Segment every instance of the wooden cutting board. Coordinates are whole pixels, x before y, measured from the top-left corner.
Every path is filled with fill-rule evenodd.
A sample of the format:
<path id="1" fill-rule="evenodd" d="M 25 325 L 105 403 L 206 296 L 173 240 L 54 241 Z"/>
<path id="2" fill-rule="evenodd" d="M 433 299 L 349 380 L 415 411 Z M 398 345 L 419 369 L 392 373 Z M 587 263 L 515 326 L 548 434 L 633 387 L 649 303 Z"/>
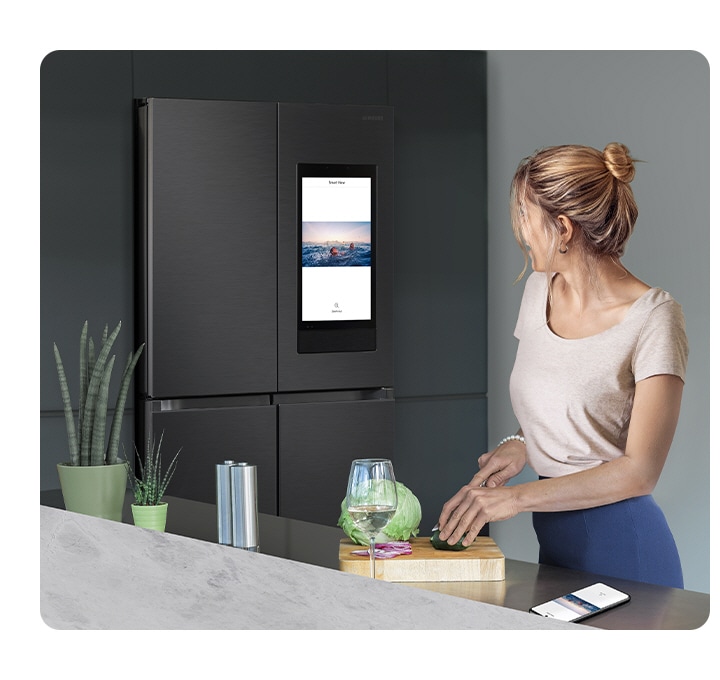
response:
<path id="1" fill-rule="evenodd" d="M 437 550 L 431 545 L 429 536 L 410 539 L 412 555 L 402 555 L 392 558 L 375 560 L 376 579 L 394 582 L 438 582 L 461 581 L 490 581 L 505 580 L 505 556 L 490 537 L 480 536 L 464 551 L 449 551 Z M 339 555 L 339 569 L 343 571 L 370 577 L 370 556 L 353 555 L 352 551 L 364 549 L 347 538 L 340 540 Z"/>

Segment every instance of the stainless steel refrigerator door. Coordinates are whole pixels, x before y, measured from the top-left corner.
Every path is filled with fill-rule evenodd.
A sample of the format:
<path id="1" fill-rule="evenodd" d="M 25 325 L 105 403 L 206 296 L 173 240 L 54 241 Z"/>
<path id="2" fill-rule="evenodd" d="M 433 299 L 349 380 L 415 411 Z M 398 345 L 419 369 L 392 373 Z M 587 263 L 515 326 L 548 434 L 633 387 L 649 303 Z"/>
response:
<path id="1" fill-rule="evenodd" d="M 145 108 L 146 124 L 141 124 L 141 152 L 145 153 L 144 255 L 140 299 L 142 308 L 139 323 L 146 335 L 146 384 L 142 391 L 151 398 L 274 392 L 277 388 L 276 322 L 276 103 L 259 102 L 149 99 Z"/>

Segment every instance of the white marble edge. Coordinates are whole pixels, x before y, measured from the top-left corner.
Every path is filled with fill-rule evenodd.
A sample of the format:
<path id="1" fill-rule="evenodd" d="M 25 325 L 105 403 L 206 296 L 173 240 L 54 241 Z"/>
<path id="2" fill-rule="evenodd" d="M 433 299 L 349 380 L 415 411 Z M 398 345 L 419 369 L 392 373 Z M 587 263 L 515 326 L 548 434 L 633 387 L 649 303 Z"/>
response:
<path id="1" fill-rule="evenodd" d="M 541 618 L 533 614 L 382 581 L 194 539 L 42 506 L 40 516 L 41 532 L 40 563 L 40 614 L 46 625 L 53 629 L 140 630 L 461 630 L 465 629 L 546 630 L 592 630 L 586 627 Z"/>

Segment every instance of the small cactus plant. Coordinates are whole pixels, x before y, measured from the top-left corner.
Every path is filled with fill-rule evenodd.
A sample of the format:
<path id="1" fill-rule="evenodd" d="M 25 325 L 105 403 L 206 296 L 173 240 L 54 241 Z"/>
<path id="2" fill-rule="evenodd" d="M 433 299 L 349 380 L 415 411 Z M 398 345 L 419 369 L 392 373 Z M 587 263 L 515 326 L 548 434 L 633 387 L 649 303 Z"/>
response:
<path id="1" fill-rule="evenodd" d="M 68 384 L 59 350 L 54 342 L 54 350 L 64 409 L 70 456 L 69 464 L 73 466 L 90 466 L 118 463 L 118 449 L 124 409 L 132 374 L 145 344 L 128 356 L 115 406 L 115 412 L 106 446 L 106 429 L 109 394 L 109 385 L 115 358 L 110 352 L 121 327 L 121 321 L 110 335 L 106 324 L 102 337 L 99 351 L 96 358 L 93 340 L 88 335 L 88 324 L 86 320 L 82 328 L 80 342 L 80 387 L 78 417 L 76 426 Z"/>
<path id="2" fill-rule="evenodd" d="M 176 453 L 163 475 L 162 469 L 161 448 L 164 430 L 155 449 L 155 441 L 148 440 L 144 460 L 144 464 L 136 449 L 136 460 L 139 470 L 139 474 L 133 473 L 128 465 L 128 475 L 133 492 L 135 505 L 147 506 L 160 504 L 170 481 L 175 471 L 180 450 Z"/>

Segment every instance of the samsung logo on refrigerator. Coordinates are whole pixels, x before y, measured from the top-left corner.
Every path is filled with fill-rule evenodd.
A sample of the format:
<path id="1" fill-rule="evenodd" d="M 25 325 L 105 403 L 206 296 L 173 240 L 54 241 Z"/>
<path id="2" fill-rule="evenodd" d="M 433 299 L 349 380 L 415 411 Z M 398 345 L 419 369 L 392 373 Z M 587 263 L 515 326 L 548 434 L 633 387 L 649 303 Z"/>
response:
<path id="1" fill-rule="evenodd" d="M 367 120 L 378 121 L 383 121 L 385 116 L 381 115 L 363 115 L 362 118 L 363 121 Z"/>

